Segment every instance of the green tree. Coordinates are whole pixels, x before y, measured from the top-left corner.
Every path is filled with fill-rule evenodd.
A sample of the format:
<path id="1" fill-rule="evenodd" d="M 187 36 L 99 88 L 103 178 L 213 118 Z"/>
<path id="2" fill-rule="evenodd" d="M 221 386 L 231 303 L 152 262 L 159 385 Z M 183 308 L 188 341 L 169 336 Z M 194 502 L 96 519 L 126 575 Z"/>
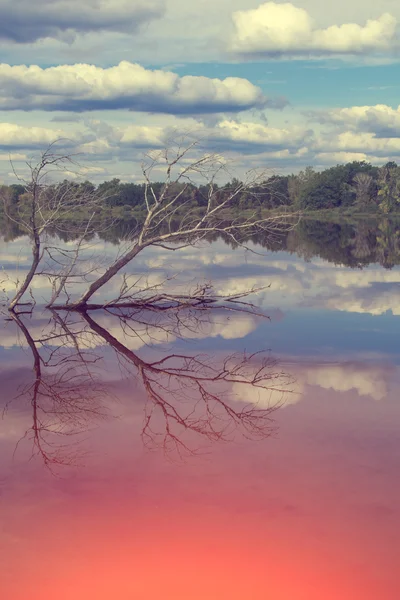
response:
<path id="1" fill-rule="evenodd" d="M 378 194 L 379 208 L 384 214 L 388 214 L 397 208 L 400 203 L 400 167 L 384 166 L 379 170 L 378 181 Z"/>

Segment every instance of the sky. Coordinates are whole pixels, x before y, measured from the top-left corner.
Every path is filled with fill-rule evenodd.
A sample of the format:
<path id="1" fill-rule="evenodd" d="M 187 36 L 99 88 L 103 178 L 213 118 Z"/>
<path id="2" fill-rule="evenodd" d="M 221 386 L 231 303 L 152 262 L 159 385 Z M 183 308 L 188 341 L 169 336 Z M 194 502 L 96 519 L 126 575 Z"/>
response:
<path id="1" fill-rule="evenodd" d="M 61 152 L 78 155 L 80 166 L 68 175 L 98 182 L 117 177 L 124 181 L 142 182 L 141 164 L 145 153 L 164 148 L 178 139 L 199 140 L 199 152 L 220 152 L 239 175 L 252 168 L 263 168 L 278 174 L 297 172 L 310 164 L 318 169 L 353 160 L 367 160 L 377 165 L 400 158 L 399 56 L 400 4 L 394 0 L 338 0 L 332 4 L 306 0 L 261 3 L 257 0 L 198 0 L 195 4 L 182 0 L 41 0 L 0 0 L 0 182 L 11 183 L 27 174 L 26 161 L 33 160 L 50 144 L 56 140 Z"/>

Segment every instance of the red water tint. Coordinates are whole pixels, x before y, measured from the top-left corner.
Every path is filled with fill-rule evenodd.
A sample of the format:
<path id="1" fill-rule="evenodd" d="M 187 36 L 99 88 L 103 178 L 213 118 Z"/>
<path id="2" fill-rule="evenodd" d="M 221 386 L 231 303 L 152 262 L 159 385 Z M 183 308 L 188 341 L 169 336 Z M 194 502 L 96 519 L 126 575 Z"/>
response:
<path id="1" fill-rule="evenodd" d="M 38 459 L 26 465 L 20 456 L 11 469 L 8 457 L 15 441 L 3 440 L 3 462 L 0 467 L 2 540 L 0 553 L 2 597 L 6 600 L 246 600 L 396 600 L 400 587 L 397 565 L 400 547 L 398 470 L 400 463 L 399 425 L 400 411 L 395 402 L 381 403 L 353 392 L 337 393 L 310 387 L 307 398 L 277 414 L 280 433 L 259 443 L 249 442 L 213 446 L 208 457 L 187 459 L 184 463 L 167 463 L 161 453 L 149 454 L 142 451 L 139 439 L 140 421 L 128 403 L 124 420 L 106 423 L 90 437 L 93 454 L 84 467 L 56 478 L 44 470 Z"/>

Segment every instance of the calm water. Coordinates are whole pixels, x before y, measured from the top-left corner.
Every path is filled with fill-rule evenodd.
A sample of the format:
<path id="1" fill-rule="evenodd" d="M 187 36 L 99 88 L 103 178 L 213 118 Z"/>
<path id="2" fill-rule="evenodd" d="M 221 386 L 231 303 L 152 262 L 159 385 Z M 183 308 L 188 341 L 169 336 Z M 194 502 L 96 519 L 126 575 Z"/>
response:
<path id="1" fill-rule="evenodd" d="M 198 280 L 212 280 L 219 293 L 238 293 L 252 286 L 270 286 L 251 299 L 271 317 L 268 321 L 253 314 L 221 311 L 158 314 L 144 311 L 132 314 L 95 311 L 88 315 L 53 315 L 41 307 L 50 287 L 45 275 L 36 278 L 34 292 L 37 303 L 34 313 L 0 321 L 0 401 L 3 412 L 0 427 L 0 561 L 2 598 L 9 600 L 157 600 L 164 598 L 179 600 L 397 600 L 399 593 L 398 557 L 400 549 L 400 343 L 400 263 L 397 232 L 384 223 L 377 230 L 365 224 L 355 228 L 311 224 L 266 248 L 255 244 L 258 254 L 232 249 L 221 241 L 173 253 L 146 252 L 129 271 L 152 285 L 175 273 L 168 285 L 177 290 Z M 11 293 L 14 280 L 26 270 L 30 256 L 25 240 L 7 233 L 0 243 L 3 294 Z M 88 261 L 104 261 L 119 249 L 108 241 L 96 240 L 86 250 Z M 105 291 L 107 299 L 116 294 L 117 281 Z M 259 351 L 247 364 L 243 357 Z M 261 384 L 253 376 L 262 373 Z"/>

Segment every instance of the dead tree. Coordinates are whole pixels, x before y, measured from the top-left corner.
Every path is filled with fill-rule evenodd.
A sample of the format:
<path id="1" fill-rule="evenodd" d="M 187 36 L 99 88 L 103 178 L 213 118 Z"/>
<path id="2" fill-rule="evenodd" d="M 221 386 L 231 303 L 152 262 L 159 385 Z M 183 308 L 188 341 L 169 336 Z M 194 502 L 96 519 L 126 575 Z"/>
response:
<path id="1" fill-rule="evenodd" d="M 224 236 L 237 244 L 244 246 L 250 234 L 257 231 L 272 235 L 294 227 L 297 218 L 291 213 L 262 213 L 260 207 L 246 211 L 239 215 L 232 208 L 242 195 L 252 196 L 256 201 L 265 191 L 265 172 L 250 171 L 243 182 L 235 179 L 231 186 L 218 187 L 218 182 L 227 172 L 226 161 L 218 154 L 198 155 L 197 144 L 193 143 L 188 147 L 173 150 L 170 148 L 156 154 L 149 154 L 142 168 L 145 185 L 144 190 L 145 218 L 140 222 L 127 250 L 120 255 L 103 273 L 92 281 L 88 288 L 78 300 L 62 305 L 51 304 L 55 307 L 84 310 L 90 309 L 90 301 L 95 293 L 100 290 L 144 250 L 149 247 L 156 247 L 166 250 L 174 251 L 190 245 L 195 246 L 202 240 L 216 234 Z M 112 302 L 116 305 L 122 303 L 126 305 L 137 303 L 137 298 L 124 277 L 119 296 Z M 193 182 L 203 182 L 201 203 L 193 203 Z M 212 296 L 212 288 L 207 286 L 197 291 L 197 300 L 205 302 Z M 161 168 L 164 172 L 165 178 L 162 187 L 155 186 L 153 182 L 154 172 L 158 173 Z M 160 300 L 159 295 L 150 294 L 144 301 L 143 293 L 140 302 L 150 304 Z M 189 300 L 185 295 L 184 302 Z"/>
<path id="2" fill-rule="evenodd" d="M 213 292 L 212 284 L 196 285 L 192 291 L 181 295 L 168 293 L 159 286 L 139 289 L 131 283 L 124 270 L 144 249 L 154 247 L 164 250 L 175 251 L 187 246 L 196 246 L 203 240 L 219 235 L 243 247 L 252 234 L 258 232 L 271 236 L 294 227 L 297 220 L 293 213 L 262 211 L 262 198 L 268 187 L 265 172 L 250 171 L 242 182 L 233 177 L 232 183 L 222 186 L 218 183 L 229 176 L 226 161 L 218 154 L 201 154 L 195 141 L 187 147 L 168 148 L 161 152 L 149 154 L 143 164 L 145 217 L 139 220 L 131 238 L 113 262 L 100 268 L 85 264 L 82 251 L 83 240 L 98 229 L 94 224 L 94 218 L 105 199 L 92 188 L 82 188 L 66 181 L 61 185 L 48 184 L 49 173 L 68 167 L 74 162 L 71 156 L 56 153 L 52 144 L 42 155 L 36 167 L 29 164 L 30 179 L 24 182 L 26 189 L 25 205 L 18 207 L 18 215 L 9 213 L 9 218 L 23 228 L 30 236 L 33 256 L 31 265 L 9 306 L 9 310 L 14 310 L 29 290 L 34 276 L 41 274 L 50 278 L 52 290 L 47 306 L 56 308 L 82 310 L 104 306 L 104 302 L 91 303 L 93 296 L 117 275 L 123 276 L 119 294 L 111 301 L 111 305 L 163 305 L 170 303 L 199 306 L 203 304 L 219 302 L 220 298 Z M 83 221 L 75 231 L 75 246 L 68 250 L 43 244 L 48 230 L 59 227 L 83 208 Z M 87 288 L 78 300 L 72 299 L 70 289 L 77 283 L 83 283 Z M 251 197 L 255 203 L 253 208 L 238 212 L 237 207 L 242 197 Z M 154 183 L 155 176 L 161 169 L 164 173 L 164 183 L 160 185 Z M 42 266 L 45 255 L 50 265 Z M 253 289 L 240 296 L 245 297 Z M 240 298 L 228 298 L 233 302 Z"/>
<path id="3" fill-rule="evenodd" d="M 25 193 L 21 202 L 11 211 L 7 197 L 2 198 L 6 216 L 21 228 L 30 238 L 32 253 L 32 261 L 29 269 L 23 281 L 17 288 L 16 294 L 10 301 L 8 306 L 10 311 L 14 310 L 29 290 L 33 279 L 39 272 L 39 267 L 48 249 L 44 244 L 44 239 L 49 229 L 68 228 L 67 222 L 69 217 L 74 216 L 81 208 L 85 208 L 85 215 L 79 227 L 75 227 L 73 232 L 77 238 L 77 249 L 68 260 L 68 264 L 61 275 L 61 279 L 57 279 L 53 287 L 52 299 L 57 298 L 63 286 L 64 278 L 70 276 L 76 263 L 82 240 L 89 232 L 93 218 L 104 199 L 92 190 L 88 190 L 72 182 L 65 181 L 61 184 L 53 184 L 49 179 L 50 175 L 71 169 L 76 164 L 72 155 L 57 153 L 54 142 L 42 153 L 38 163 L 28 162 L 29 176 L 26 180 L 15 173 L 19 181 L 25 188 Z"/>

